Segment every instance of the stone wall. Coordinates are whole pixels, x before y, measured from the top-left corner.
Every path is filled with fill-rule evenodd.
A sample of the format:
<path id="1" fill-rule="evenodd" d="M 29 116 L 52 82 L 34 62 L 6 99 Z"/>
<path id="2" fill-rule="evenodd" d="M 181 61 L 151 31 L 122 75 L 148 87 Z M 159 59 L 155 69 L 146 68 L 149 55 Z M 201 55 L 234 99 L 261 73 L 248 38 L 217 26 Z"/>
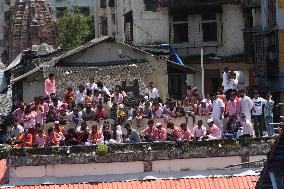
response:
<path id="1" fill-rule="evenodd" d="M 12 149 L 9 154 L 8 159 L 8 165 L 12 167 L 25 166 L 35 166 L 51 164 L 51 165 L 58 164 L 74 164 L 97 163 L 126 162 L 137 161 L 152 161 L 163 160 L 184 159 L 199 158 L 212 157 L 245 156 L 265 155 L 270 151 L 271 142 L 270 138 L 264 138 L 260 139 L 255 139 L 222 140 L 211 141 L 189 142 L 181 142 L 177 143 L 173 142 L 153 143 L 125 144 L 108 145 L 108 153 L 99 155 L 97 152 L 97 145 L 89 146 L 56 147 L 44 148 L 33 148 L 29 149 L 25 148 L 21 149 Z"/>

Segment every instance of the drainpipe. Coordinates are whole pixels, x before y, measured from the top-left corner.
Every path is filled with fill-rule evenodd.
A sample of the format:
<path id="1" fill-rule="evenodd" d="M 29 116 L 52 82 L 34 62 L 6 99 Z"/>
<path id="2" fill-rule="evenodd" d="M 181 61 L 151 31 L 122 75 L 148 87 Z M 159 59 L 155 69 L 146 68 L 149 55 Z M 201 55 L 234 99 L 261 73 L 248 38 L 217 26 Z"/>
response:
<path id="1" fill-rule="evenodd" d="M 204 64 L 203 66 L 204 61 L 203 57 L 204 51 L 202 47 L 201 50 L 201 65 L 202 79 L 202 95 L 203 99 L 205 99 L 204 88 Z"/>

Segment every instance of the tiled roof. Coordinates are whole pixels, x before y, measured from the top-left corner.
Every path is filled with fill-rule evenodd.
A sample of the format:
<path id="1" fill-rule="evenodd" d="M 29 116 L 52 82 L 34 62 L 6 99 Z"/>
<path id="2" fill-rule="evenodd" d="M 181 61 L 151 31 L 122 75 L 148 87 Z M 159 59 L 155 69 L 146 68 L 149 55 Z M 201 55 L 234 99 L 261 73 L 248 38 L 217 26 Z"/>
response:
<path id="1" fill-rule="evenodd" d="M 15 189 L 19 188 L 20 189 L 29 189 L 33 188 L 42 189 L 67 188 L 86 189 L 251 189 L 255 188 L 255 184 L 258 178 L 257 176 L 238 176 L 234 177 L 227 177 L 205 178 L 199 178 L 177 179 L 156 180 L 152 180 L 138 181 L 139 180 L 131 181 L 116 182 L 104 183 L 89 183 L 77 184 L 55 185 L 50 185 L 30 186 L 26 186 L 12 187 Z"/>
<path id="2" fill-rule="evenodd" d="M 12 99 L 10 95 L 6 94 L 0 94 L 0 116 L 6 116 L 10 113 L 12 106 Z"/>

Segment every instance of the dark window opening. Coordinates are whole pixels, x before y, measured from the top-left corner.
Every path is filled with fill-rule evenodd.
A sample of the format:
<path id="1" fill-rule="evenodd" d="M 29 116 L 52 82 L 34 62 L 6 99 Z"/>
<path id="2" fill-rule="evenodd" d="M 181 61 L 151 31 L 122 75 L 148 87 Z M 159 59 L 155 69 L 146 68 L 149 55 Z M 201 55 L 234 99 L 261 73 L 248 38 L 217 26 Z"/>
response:
<path id="1" fill-rule="evenodd" d="M 188 16 L 183 14 L 176 14 L 178 15 L 173 15 L 173 20 L 174 22 L 179 21 L 186 21 L 187 23 L 188 19 Z"/>
<path id="2" fill-rule="evenodd" d="M 158 2 L 154 0 L 144 0 L 145 11 L 156 11 L 158 7 Z"/>
<path id="3" fill-rule="evenodd" d="M 81 15 L 86 16 L 88 16 L 90 13 L 90 11 L 88 7 L 81 7 L 79 8 L 80 10 Z"/>
<path id="4" fill-rule="evenodd" d="M 108 35 L 108 32 L 107 19 L 106 17 L 101 17 L 101 35 Z"/>
<path id="5" fill-rule="evenodd" d="M 60 17 L 64 16 L 67 12 L 67 11 L 66 7 L 57 7 L 56 10 L 56 17 Z"/>
<path id="6" fill-rule="evenodd" d="M 204 42 L 217 41 L 217 24 L 216 22 L 213 22 L 209 23 L 202 23 L 203 35 L 203 40 Z"/>
<path id="7" fill-rule="evenodd" d="M 112 23 L 115 24 L 116 24 L 116 19 L 115 14 L 112 14 Z"/>
<path id="8" fill-rule="evenodd" d="M 173 25 L 174 31 L 174 41 L 175 43 L 188 42 L 188 24 L 186 23 L 182 23 L 184 24 L 175 24 Z"/>
<path id="9" fill-rule="evenodd" d="M 125 41 L 128 43 L 132 43 L 133 39 L 133 15 L 131 10 L 130 13 L 129 11 L 126 15 L 125 13 L 124 20 L 125 25 L 124 25 Z"/>
<path id="10" fill-rule="evenodd" d="M 206 13 L 202 15 L 202 19 L 203 21 L 208 20 L 216 20 L 216 13 Z"/>
<path id="11" fill-rule="evenodd" d="M 100 0 L 100 8 L 106 8 L 106 4 L 107 4 L 106 0 Z"/>
<path id="12" fill-rule="evenodd" d="M 110 7 L 114 7 L 115 5 L 115 0 L 109 0 L 108 5 Z"/>

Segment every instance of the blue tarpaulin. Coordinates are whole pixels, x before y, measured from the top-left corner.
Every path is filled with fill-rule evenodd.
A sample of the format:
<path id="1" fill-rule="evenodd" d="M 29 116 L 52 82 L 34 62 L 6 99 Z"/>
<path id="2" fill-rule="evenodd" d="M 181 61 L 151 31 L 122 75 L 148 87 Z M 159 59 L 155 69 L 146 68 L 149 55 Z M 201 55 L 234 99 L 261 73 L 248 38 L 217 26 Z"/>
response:
<path id="1" fill-rule="evenodd" d="M 168 44 L 156 44 L 156 47 L 159 48 L 165 48 L 165 47 L 169 48 L 173 56 L 174 61 L 179 64 L 184 65 L 184 63 L 180 57 L 175 49 Z"/>

